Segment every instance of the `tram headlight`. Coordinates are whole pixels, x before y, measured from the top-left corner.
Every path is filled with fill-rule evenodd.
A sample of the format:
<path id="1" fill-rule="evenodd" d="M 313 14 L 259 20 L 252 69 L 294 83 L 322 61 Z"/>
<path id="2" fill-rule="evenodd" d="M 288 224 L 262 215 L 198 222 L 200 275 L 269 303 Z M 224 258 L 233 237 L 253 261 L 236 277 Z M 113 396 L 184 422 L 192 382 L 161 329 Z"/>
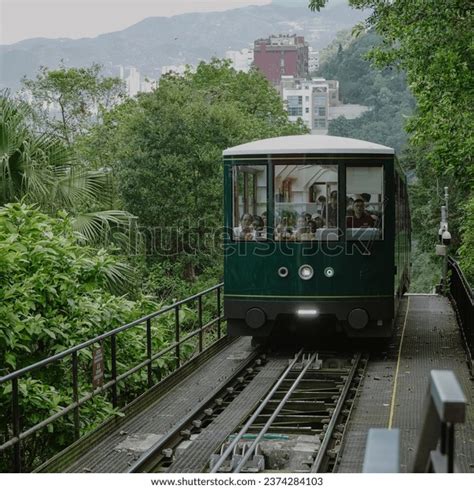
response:
<path id="1" fill-rule="evenodd" d="M 300 278 L 304 280 L 308 280 L 312 278 L 314 274 L 314 272 L 313 268 L 309 265 L 302 265 L 299 269 L 298 273 L 299 273 Z"/>
<path id="2" fill-rule="evenodd" d="M 333 268 L 331 267 L 326 267 L 324 271 L 324 275 L 328 278 L 332 278 L 334 276 L 335 272 Z"/>

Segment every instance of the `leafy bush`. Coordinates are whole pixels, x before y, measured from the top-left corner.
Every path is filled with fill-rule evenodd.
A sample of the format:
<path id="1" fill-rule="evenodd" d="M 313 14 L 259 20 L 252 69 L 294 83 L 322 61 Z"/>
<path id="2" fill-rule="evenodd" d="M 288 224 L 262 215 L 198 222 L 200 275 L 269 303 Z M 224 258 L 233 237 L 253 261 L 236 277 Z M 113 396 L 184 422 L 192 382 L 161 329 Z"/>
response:
<path id="1" fill-rule="evenodd" d="M 145 298 L 135 301 L 113 295 L 109 287 L 120 278 L 120 264 L 108 252 L 78 245 L 69 219 L 65 214 L 52 218 L 25 204 L 8 204 L 0 209 L 0 376 L 29 365 L 157 309 L 158 305 Z M 72 399 L 71 359 L 67 358 L 19 379 L 23 430 L 68 406 Z M 27 469 L 73 440 L 72 417 L 65 416 L 23 443 Z M 145 353 L 145 333 L 137 327 L 118 337 L 117 344 L 119 361 L 118 370 L 123 371 L 143 360 Z M 93 397 L 81 410 L 82 433 L 88 431 L 114 412 L 107 395 Z M 4 435 L 11 436 L 10 403 L 11 383 L 0 385 L 0 444 Z M 91 350 L 85 349 L 79 354 L 79 390 L 81 396 L 91 391 Z M 171 339 L 172 329 L 160 321 L 155 321 L 152 328 L 155 352 Z M 105 344 L 106 374 L 110 371 L 109 344 Z M 0 470 L 8 467 L 7 460 L 0 460 Z M 121 390 L 129 395 L 126 385 Z M 133 390 L 141 388 L 139 383 Z"/>

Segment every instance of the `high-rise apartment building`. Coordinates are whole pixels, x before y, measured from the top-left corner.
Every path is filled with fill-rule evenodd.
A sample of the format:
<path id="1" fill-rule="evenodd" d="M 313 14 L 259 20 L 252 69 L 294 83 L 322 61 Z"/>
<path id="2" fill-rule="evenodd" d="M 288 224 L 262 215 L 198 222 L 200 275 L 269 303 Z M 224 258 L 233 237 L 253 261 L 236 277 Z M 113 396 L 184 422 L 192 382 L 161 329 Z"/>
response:
<path id="1" fill-rule="evenodd" d="M 304 36 L 290 35 L 280 35 L 254 41 L 254 64 L 265 76 L 273 85 L 279 85 L 282 76 L 291 76 L 304 78 L 308 76 L 309 62 L 308 45 L 304 40 Z"/>
<path id="2" fill-rule="evenodd" d="M 314 78 L 311 80 L 299 79 L 292 76 L 283 76 L 281 82 L 281 87 L 282 95 L 288 114 L 290 120 L 295 121 L 300 117 L 308 128 L 310 128 L 313 134 L 327 134 L 330 107 L 339 105 L 338 87 L 338 81 L 334 80 L 326 80 L 322 78 Z"/>

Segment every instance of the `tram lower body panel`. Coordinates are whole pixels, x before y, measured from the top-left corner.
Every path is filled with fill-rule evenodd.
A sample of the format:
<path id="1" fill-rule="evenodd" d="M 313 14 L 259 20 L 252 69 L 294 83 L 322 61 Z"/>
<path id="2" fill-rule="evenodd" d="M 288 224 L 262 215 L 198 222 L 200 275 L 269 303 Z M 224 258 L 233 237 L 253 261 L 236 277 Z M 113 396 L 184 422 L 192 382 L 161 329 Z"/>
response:
<path id="1" fill-rule="evenodd" d="M 362 297 L 322 299 L 281 298 L 267 299 L 254 297 L 240 298 L 224 296 L 224 310 L 228 326 L 228 333 L 232 336 L 242 336 L 265 337 L 275 335 L 284 327 L 295 325 L 294 331 L 304 329 L 308 331 L 321 329 L 325 327 L 335 332 L 343 332 L 347 337 L 362 338 L 387 338 L 391 336 L 393 329 L 393 322 L 395 314 L 395 302 L 393 296 L 377 297 Z"/>

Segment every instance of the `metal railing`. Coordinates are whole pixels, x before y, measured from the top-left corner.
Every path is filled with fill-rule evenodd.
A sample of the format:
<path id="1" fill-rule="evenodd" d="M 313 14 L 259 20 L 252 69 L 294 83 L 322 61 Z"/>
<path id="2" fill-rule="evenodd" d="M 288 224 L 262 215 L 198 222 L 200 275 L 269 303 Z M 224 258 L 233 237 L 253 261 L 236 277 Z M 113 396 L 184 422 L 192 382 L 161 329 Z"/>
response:
<path id="1" fill-rule="evenodd" d="M 458 264 L 453 258 L 449 257 L 448 260 L 449 280 L 449 297 L 455 309 L 464 339 L 468 354 L 471 371 L 474 372 L 474 296 L 473 291 Z"/>
<path id="2" fill-rule="evenodd" d="M 133 374 L 145 368 L 147 369 L 147 388 L 151 388 L 154 384 L 153 377 L 153 363 L 174 351 L 175 368 L 179 368 L 183 359 L 181 345 L 198 336 L 198 351 L 202 353 L 204 342 L 204 333 L 215 325 L 217 338 L 221 338 L 223 317 L 222 310 L 222 296 L 223 282 L 199 293 L 161 309 L 155 312 L 112 330 L 29 366 L 0 377 L 0 387 L 7 383 L 11 383 L 11 423 L 7 428 L 6 441 L 0 447 L 0 455 L 8 449 L 13 449 L 13 456 L 12 467 L 14 472 L 21 472 L 22 466 L 22 453 L 21 446 L 22 442 L 51 423 L 71 413 L 73 417 L 74 431 L 74 441 L 80 438 L 80 407 L 94 397 L 106 391 L 111 391 L 111 401 L 114 408 L 118 407 L 118 384 Z M 19 386 L 20 380 L 32 372 L 46 367 L 68 357 L 70 358 L 72 374 L 72 402 L 57 412 L 24 431 L 21 431 L 20 391 Z M 110 341 L 110 380 L 104 383 L 81 397 L 79 395 L 79 370 L 78 354 L 83 350 L 97 344 L 101 345 L 106 340 Z M 146 359 L 121 374 L 117 373 L 117 335 L 140 325 L 145 325 Z M 165 348 L 157 352 L 153 352 L 152 343 L 152 320 L 174 310 L 174 341 Z M 197 328 L 182 336 L 180 321 L 180 311 L 183 307 L 197 302 Z M 215 294 L 216 316 L 203 325 L 203 298 Z"/>
<path id="3" fill-rule="evenodd" d="M 432 370 L 430 374 L 430 382 L 425 400 L 423 421 L 413 462 L 409 470 L 416 473 L 425 472 L 453 473 L 455 469 L 454 459 L 455 451 L 455 424 L 464 423 L 467 401 L 460 385 L 454 373 L 450 370 Z"/>
<path id="4" fill-rule="evenodd" d="M 430 375 L 430 380 L 424 404 L 423 418 L 414 458 L 408 470 L 414 473 L 432 472 L 439 473 L 452 473 L 457 471 L 455 464 L 455 424 L 464 422 L 467 402 L 461 387 L 454 373 L 450 370 L 431 370 Z M 400 472 L 400 434 L 398 429 L 370 429 L 368 435 L 363 468 L 363 472 L 367 473 Z"/>

